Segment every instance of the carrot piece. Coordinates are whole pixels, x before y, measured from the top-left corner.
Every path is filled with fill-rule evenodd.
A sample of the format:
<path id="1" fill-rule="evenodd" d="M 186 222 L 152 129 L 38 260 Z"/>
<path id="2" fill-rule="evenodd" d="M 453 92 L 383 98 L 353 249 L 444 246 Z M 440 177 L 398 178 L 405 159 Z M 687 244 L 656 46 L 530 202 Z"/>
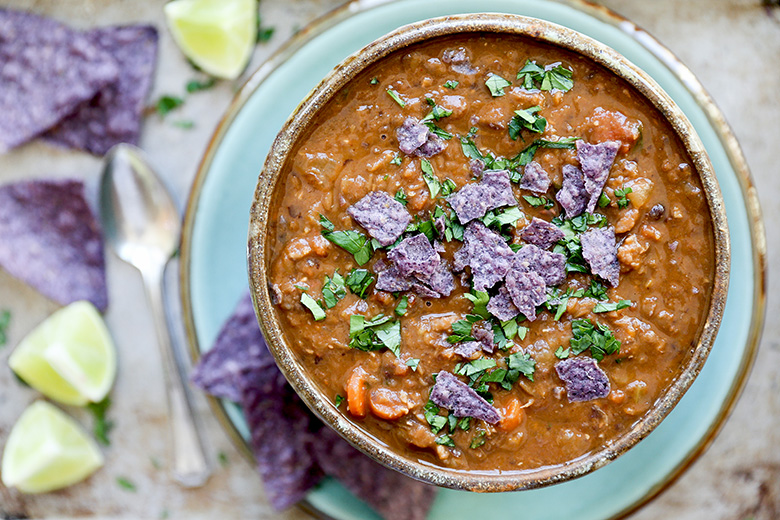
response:
<path id="1" fill-rule="evenodd" d="M 524 407 L 522 406 L 517 398 L 513 398 L 502 410 L 502 418 L 497 428 L 506 432 L 511 431 L 517 428 L 525 417 Z"/>
<path id="2" fill-rule="evenodd" d="M 394 420 L 400 418 L 409 412 L 409 407 L 400 393 L 386 388 L 377 388 L 371 392 L 369 403 L 372 413 L 381 419 L 388 420 Z"/>
<path id="3" fill-rule="evenodd" d="M 361 418 L 366 416 L 367 410 L 367 384 L 368 374 L 362 366 L 356 366 L 353 370 L 347 383 L 346 388 L 348 410 L 353 415 Z"/>

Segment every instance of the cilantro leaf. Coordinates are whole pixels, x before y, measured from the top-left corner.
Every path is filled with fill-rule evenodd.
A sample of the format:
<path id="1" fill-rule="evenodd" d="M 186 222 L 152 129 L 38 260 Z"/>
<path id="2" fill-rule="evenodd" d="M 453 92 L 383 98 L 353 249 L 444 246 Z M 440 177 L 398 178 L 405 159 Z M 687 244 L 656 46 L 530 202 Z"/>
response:
<path id="1" fill-rule="evenodd" d="M 110 441 L 108 437 L 109 432 L 113 429 L 114 425 L 113 421 L 107 419 L 106 416 L 107 411 L 111 404 L 111 400 L 109 396 L 106 396 L 103 400 L 97 403 L 88 403 L 87 408 L 92 414 L 94 418 L 93 434 L 100 443 L 106 446 L 110 445 Z"/>
<path id="2" fill-rule="evenodd" d="M 536 362 L 528 353 L 522 352 L 518 352 L 507 357 L 507 365 L 510 370 L 517 370 L 525 376 L 529 381 L 534 381 L 533 375 L 536 368 Z"/>
<path id="3" fill-rule="evenodd" d="M 451 89 L 455 89 L 459 84 L 459 82 L 455 80 L 449 80 L 444 83 L 444 87 Z"/>
<path id="4" fill-rule="evenodd" d="M 425 418 L 431 427 L 432 432 L 435 434 L 442 430 L 447 423 L 447 418 L 439 414 L 440 409 L 434 402 L 429 400 L 423 408 Z"/>
<path id="5" fill-rule="evenodd" d="M 395 321 L 390 321 L 391 317 L 380 314 L 367 322 L 364 317 L 360 315 L 354 315 L 350 316 L 350 340 L 349 347 L 365 351 L 375 351 L 383 348 L 387 348 L 393 352 L 397 358 L 400 354 L 400 346 L 401 340 L 400 323 Z"/>
<path id="6" fill-rule="evenodd" d="M 485 84 L 493 97 L 499 97 L 505 95 L 504 88 L 511 86 L 511 82 L 500 76 L 495 74 L 490 74 L 488 79 L 486 80 Z"/>
<path id="7" fill-rule="evenodd" d="M 399 188 L 394 197 L 396 201 L 397 201 L 405 206 L 408 204 L 408 199 L 403 188 Z"/>
<path id="8" fill-rule="evenodd" d="M 435 439 L 436 444 L 443 445 L 449 447 L 455 448 L 455 446 L 454 442 L 450 436 L 449 434 L 443 434 Z"/>
<path id="9" fill-rule="evenodd" d="M 473 341 L 476 339 L 471 336 L 471 325 L 483 319 L 478 315 L 467 315 L 465 319 L 458 320 L 452 324 L 452 334 L 448 336 L 447 341 L 450 343 L 456 343 L 464 341 Z"/>
<path id="10" fill-rule="evenodd" d="M 571 353 L 576 355 L 590 349 L 592 357 L 599 361 L 603 359 L 605 355 L 614 354 L 620 351 L 621 342 L 615 338 L 612 332 L 606 325 L 598 324 L 594 325 L 589 319 L 576 319 L 572 321 L 572 337 L 570 340 Z"/>
<path id="11" fill-rule="evenodd" d="M 550 200 L 545 197 L 541 196 L 523 195 L 523 199 L 527 202 L 533 207 L 542 207 L 545 209 L 551 209 L 554 205 L 553 201 Z"/>
<path id="12" fill-rule="evenodd" d="M 476 449 L 484 445 L 486 441 L 485 436 L 486 438 L 486 433 L 484 430 L 480 430 L 472 439 L 470 445 L 470 449 Z"/>
<path id="13" fill-rule="evenodd" d="M 502 211 L 498 212 L 498 210 L 491 210 L 480 220 L 488 227 L 496 227 L 500 228 L 506 225 L 514 226 L 524 215 L 520 209 L 516 206 L 507 208 Z"/>
<path id="14" fill-rule="evenodd" d="M 489 319 L 490 315 L 487 309 L 487 305 L 490 297 L 487 292 L 473 290 L 469 293 L 465 293 L 463 296 L 467 299 L 472 302 L 473 306 L 472 312 L 476 315 L 480 316 L 483 319 Z"/>
<path id="15" fill-rule="evenodd" d="M 208 89 L 212 87 L 216 84 L 216 78 L 211 77 L 204 81 L 196 80 L 192 80 L 187 83 L 186 88 L 187 93 L 193 93 L 199 91 Z"/>
<path id="16" fill-rule="evenodd" d="M 7 332 L 10 324 L 11 314 L 10 310 L 2 310 L 0 313 L 0 347 L 4 346 L 7 341 Z"/>
<path id="17" fill-rule="evenodd" d="M 370 83 L 372 85 L 377 85 L 379 82 L 378 77 L 375 76 L 371 78 Z"/>
<path id="18" fill-rule="evenodd" d="M 341 405 L 345 400 L 346 399 L 342 396 L 337 394 L 335 397 L 334 402 L 334 403 L 337 408 L 341 406 Z"/>
<path id="19" fill-rule="evenodd" d="M 431 199 L 435 199 L 441 191 L 441 184 L 437 177 L 435 176 L 433 168 L 431 164 L 428 160 L 423 158 L 421 161 L 421 167 L 423 174 L 423 179 L 428 187 Z"/>
<path id="20" fill-rule="evenodd" d="M 308 309 L 310 310 L 316 322 L 325 319 L 326 315 L 319 302 L 306 293 L 302 292 L 300 302 Z"/>
<path id="21" fill-rule="evenodd" d="M 606 303 L 600 302 L 595 305 L 592 312 L 597 313 L 610 312 L 623 309 L 631 306 L 633 302 L 629 300 L 620 300 L 617 302 L 610 302 Z"/>
<path id="22" fill-rule="evenodd" d="M 399 165 L 399 167 L 402 163 L 402 159 L 401 154 L 397 153 L 396 153 L 394 157 L 390 162 L 391 165 Z M 398 191 L 402 191 L 402 187 L 401 189 Z"/>
<path id="23" fill-rule="evenodd" d="M 433 102 L 431 111 L 425 117 L 420 120 L 420 122 L 438 121 L 438 120 L 451 115 L 453 111 L 445 108 Z M 428 101 L 434 101 L 429 98 Z"/>
<path id="24" fill-rule="evenodd" d="M 528 90 L 535 89 L 537 83 L 541 83 L 545 72 L 543 68 L 537 65 L 535 61 L 527 60 L 523 67 L 517 72 L 517 79 L 521 81 L 522 87 Z"/>
<path id="25" fill-rule="evenodd" d="M 369 261 L 373 252 L 370 240 L 360 232 L 352 230 L 344 231 L 334 231 L 334 226 L 332 222 L 321 214 L 320 217 L 320 223 L 323 228 L 321 232 L 322 236 L 331 242 L 347 251 L 353 255 L 355 260 L 358 265 L 363 265 Z"/>
<path id="26" fill-rule="evenodd" d="M 405 294 L 396 306 L 395 309 L 395 313 L 399 316 L 403 316 L 406 314 L 408 306 L 408 298 Z"/>
<path id="27" fill-rule="evenodd" d="M 337 303 L 340 300 L 346 296 L 345 281 L 341 274 L 335 271 L 332 278 L 326 275 L 324 284 L 321 292 L 322 292 L 323 299 L 325 304 L 328 309 L 333 308 Z"/>
<path id="28" fill-rule="evenodd" d="M 404 364 L 412 369 L 412 371 L 416 371 L 419 365 L 420 361 L 420 359 L 413 358 L 409 358 Z"/>
<path id="29" fill-rule="evenodd" d="M 540 89 L 544 91 L 557 90 L 565 92 L 569 91 L 573 86 L 573 79 L 572 81 L 573 72 L 559 64 L 557 66 L 545 71 Z"/>
<path id="30" fill-rule="evenodd" d="M 365 300 L 367 290 L 375 280 L 375 279 L 371 272 L 365 269 L 356 269 L 354 267 L 348 275 L 345 282 L 353 294 Z"/>
<path id="31" fill-rule="evenodd" d="M 184 104 L 184 100 L 179 97 L 167 95 L 162 95 L 158 100 L 155 105 L 155 109 L 160 117 L 164 117 L 173 110 L 178 108 Z"/>
<path id="32" fill-rule="evenodd" d="M 632 188 L 627 186 L 622 186 L 624 187 L 614 190 L 614 193 L 617 198 L 617 203 L 618 207 L 622 209 L 627 207 L 630 201 L 627 197 L 628 194 L 633 192 Z"/>
<path id="33" fill-rule="evenodd" d="M 542 109 L 538 106 L 534 106 L 527 109 L 516 110 L 515 113 L 508 126 L 509 135 L 512 140 L 517 140 L 523 128 L 536 133 L 543 133 L 546 127 L 547 122 L 545 118 L 537 115 L 536 114 Z"/>
<path id="34" fill-rule="evenodd" d="M 563 346 L 559 346 L 554 353 L 557 358 L 561 359 L 565 359 L 569 357 L 571 350 L 570 348 L 563 349 L 565 348 Z"/>
<path id="35" fill-rule="evenodd" d="M 425 121 L 424 124 L 428 127 L 431 132 L 440 138 L 444 140 L 448 140 L 452 139 L 453 135 L 441 128 L 431 121 Z"/>

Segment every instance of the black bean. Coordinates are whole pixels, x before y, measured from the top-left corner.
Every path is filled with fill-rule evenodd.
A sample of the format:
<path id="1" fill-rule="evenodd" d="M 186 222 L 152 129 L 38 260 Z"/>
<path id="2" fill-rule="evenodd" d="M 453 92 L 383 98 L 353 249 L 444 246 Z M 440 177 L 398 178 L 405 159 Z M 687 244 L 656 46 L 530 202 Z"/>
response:
<path id="1" fill-rule="evenodd" d="M 665 207 L 661 204 L 656 204 L 648 211 L 648 216 L 658 221 L 663 215 L 665 211 Z"/>

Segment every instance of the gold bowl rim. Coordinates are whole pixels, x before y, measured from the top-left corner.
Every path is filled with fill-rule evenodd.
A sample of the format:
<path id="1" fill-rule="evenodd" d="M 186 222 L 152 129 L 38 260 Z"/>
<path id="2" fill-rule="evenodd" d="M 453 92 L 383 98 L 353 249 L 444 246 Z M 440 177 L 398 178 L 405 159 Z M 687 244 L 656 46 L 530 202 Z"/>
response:
<path id="1" fill-rule="evenodd" d="M 286 122 L 272 145 L 259 178 L 251 208 L 247 251 L 250 289 L 261 329 L 280 368 L 294 389 L 318 416 L 357 448 L 381 463 L 414 478 L 434 485 L 470 491 L 495 492 L 536 488 L 580 477 L 612 461 L 649 434 L 677 404 L 700 371 L 713 345 L 723 314 L 727 294 L 730 262 L 730 250 L 725 207 L 715 174 L 704 147 L 690 122 L 681 110 L 652 78 L 613 49 L 587 36 L 554 23 L 519 15 L 485 13 L 438 17 L 404 26 L 378 39 L 341 62 L 306 97 Z M 627 81 L 657 109 L 669 123 L 684 145 L 701 180 L 712 220 L 715 248 L 715 274 L 708 313 L 698 341 L 683 371 L 650 410 L 627 432 L 599 450 L 562 465 L 515 471 L 464 471 L 431 465 L 400 456 L 345 417 L 306 375 L 304 369 L 288 346 L 272 304 L 267 279 L 266 240 L 271 199 L 289 156 L 295 145 L 319 110 L 349 81 L 368 66 L 398 50 L 429 39 L 467 33 L 482 32 L 519 35 L 558 46 L 588 58 Z"/>

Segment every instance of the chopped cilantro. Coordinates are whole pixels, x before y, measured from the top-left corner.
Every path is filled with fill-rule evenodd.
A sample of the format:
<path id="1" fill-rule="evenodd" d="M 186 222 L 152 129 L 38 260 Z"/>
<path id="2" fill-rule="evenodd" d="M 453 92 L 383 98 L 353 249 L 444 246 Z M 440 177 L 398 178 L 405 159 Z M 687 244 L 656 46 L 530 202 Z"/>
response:
<path id="1" fill-rule="evenodd" d="M 371 77 L 370 84 L 375 85 L 379 83 L 379 81 L 377 77 L 376 76 L 372 78 Z"/>
<path id="2" fill-rule="evenodd" d="M 405 294 L 396 306 L 395 309 L 395 313 L 399 316 L 403 316 L 406 314 L 408 306 L 408 298 Z"/>
<path id="3" fill-rule="evenodd" d="M 506 225 L 510 225 L 513 226 L 524 216 L 522 212 L 517 206 L 504 209 L 503 211 L 493 210 L 488 211 L 486 215 L 480 220 L 488 227 L 496 227 L 500 228 Z"/>
<path id="4" fill-rule="evenodd" d="M 396 201 L 397 201 L 405 206 L 408 204 L 408 199 L 403 188 L 399 188 L 394 197 Z"/>
<path id="5" fill-rule="evenodd" d="M 337 408 L 341 406 L 341 405 L 345 400 L 346 399 L 342 396 L 338 394 L 335 396 L 334 403 Z"/>
<path id="6" fill-rule="evenodd" d="M 467 315 L 465 319 L 459 320 L 452 324 L 452 334 L 448 336 L 447 341 L 450 343 L 456 343 L 464 341 L 473 341 L 476 339 L 471 336 L 471 325 L 483 319 L 478 315 Z"/>
<path id="7" fill-rule="evenodd" d="M 605 355 L 617 353 L 620 351 L 621 342 L 615 338 L 612 332 L 606 325 L 600 324 L 595 325 L 588 319 L 576 319 L 572 321 L 572 330 L 573 334 L 570 343 L 571 353 L 576 355 L 590 349 L 592 357 L 599 361 L 603 359 Z"/>
<path id="8" fill-rule="evenodd" d="M 410 358 L 405 362 L 406 366 L 411 367 L 412 371 L 416 371 L 419 365 L 420 361 L 419 359 L 414 358 Z"/>
<path id="9" fill-rule="evenodd" d="M 610 302 L 606 303 L 600 302 L 595 305 L 592 312 L 597 313 L 610 312 L 623 309 L 631 306 L 633 301 L 627 300 L 620 300 L 617 302 Z"/>
<path id="10" fill-rule="evenodd" d="M 457 191 L 457 186 L 454 181 L 448 178 L 441 184 L 441 196 L 446 197 Z"/>
<path id="11" fill-rule="evenodd" d="M 192 93 L 203 90 L 206 90 L 213 87 L 216 83 L 216 78 L 211 77 L 203 81 L 197 80 L 190 80 L 186 86 L 186 90 L 188 93 Z"/>
<path id="12" fill-rule="evenodd" d="M 318 301 L 314 299 L 305 292 L 302 292 L 300 301 L 305 307 L 310 310 L 316 322 L 325 319 L 326 315 L 321 305 Z"/>
<path id="13" fill-rule="evenodd" d="M 306 285 L 298 284 L 293 284 L 294 287 L 302 291 L 306 292 L 311 288 Z"/>
<path id="14" fill-rule="evenodd" d="M 387 91 L 386 91 L 395 102 L 402 108 L 404 108 L 406 104 L 404 100 L 400 97 L 398 93 L 392 89 L 387 89 Z"/>
<path id="15" fill-rule="evenodd" d="M 7 334 L 10 323 L 11 316 L 11 312 L 8 310 L 2 310 L 0 313 L 0 347 L 5 345 L 7 341 Z"/>
<path id="16" fill-rule="evenodd" d="M 431 199 L 435 199 L 441 191 L 441 183 L 435 175 L 432 165 L 428 160 L 423 158 L 421 161 L 421 167 L 423 174 L 423 179 L 428 187 Z"/>
<path id="17" fill-rule="evenodd" d="M 183 105 L 184 101 L 182 98 L 168 95 L 164 95 L 160 97 L 155 105 L 155 109 L 160 117 L 164 117 L 173 110 Z"/>
<path id="18" fill-rule="evenodd" d="M 455 446 L 454 442 L 450 436 L 449 434 L 443 434 L 435 439 L 436 444 L 443 445 L 449 447 L 455 448 Z"/>
<path id="19" fill-rule="evenodd" d="M 486 432 L 483 430 L 479 430 L 476 434 L 472 439 L 470 445 L 470 449 L 476 449 L 484 445 L 486 441 Z"/>
<path id="20" fill-rule="evenodd" d="M 323 299 L 325 304 L 328 309 L 333 308 L 337 303 L 340 300 L 346 296 L 345 281 L 341 274 L 335 271 L 332 278 L 326 275 L 324 284 L 321 292 L 322 292 Z"/>
<path id="21" fill-rule="evenodd" d="M 599 199 L 598 200 L 598 207 L 603 208 L 609 205 L 611 201 L 609 197 L 605 194 L 607 193 L 602 192 Z"/>
<path id="22" fill-rule="evenodd" d="M 504 88 L 511 86 L 511 82 L 500 76 L 495 74 L 490 74 L 488 78 L 485 83 L 490 92 L 493 97 L 499 97 L 505 95 Z"/>
<path id="23" fill-rule="evenodd" d="M 107 411 L 111 404 L 110 396 L 106 396 L 103 400 L 97 403 L 88 403 L 87 408 L 92 414 L 94 418 L 93 433 L 98 441 L 102 444 L 106 446 L 110 445 L 110 441 L 108 435 L 114 425 L 113 421 L 107 419 L 106 416 Z"/>
<path id="24" fill-rule="evenodd" d="M 395 321 L 391 321 L 390 317 L 380 314 L 370 320 L 366 321 L 364 317 L 360 315 L 354 315 L 350 316 L 350 339 L 349 347 L 365 351 L 376 351 L 386 347 L 390 350 L 398 357 L 400 353 L 401 334 L 400 333 L 400 323 Z"/>
<path id="25" fill-rule="evenodd" d="M 565 348 L 563 346 L 559 346 L 554 353 L 557 358 L 561 359 L 565 359 L 569 357 L 570 353 L 570 348 L 563 349 Z"/>
<path id="26" fill-rule="evenodd" d="M 536 84 L 541 84 L 545 72 L 543 68 L 537 65 L 535 61 L 527 60 L 523 67 L 517 72 L 517 79 L 521 81 L 522 87 L 528 90 L 536 88 Z"/>
<path id="27" fill-rule="evenodd" d="M 453 135 L 441 128 L 431 121 L 425 121 L 424 124 L 428 127 L 431 132 L 440 138 L 444 140 L 448 140 L 452 139 Z"/>
<path id="28" fill-rule="evenodd" d="M 489 319 L 490 315 L 487 309 L 487 305 L 490 297 L 487 292 L 481 291 L 476 291 L 472 289 L 470 293 L 465 293 L 463 296 L 471 302 L 474 306 L 472 310 L 473 314 L 479 316 L 483 319 Z"/>
<path id="29" fill-rule="evenodd" d="M 536 140 L 523 150 L 511 160 L 513 167 L 517 167 L 524 166 L 531 162 L 536 152 L 539 148 L 562 149 L 573 149 L 576 147 L 575 142 L 580 138 L 574 137 L 563 137 L 555 141 L 540 139 Z"/>
<path id="30" fill-rule="evenodd" d="M 483 357 L 460 365 L 460 367 L 455 370 L 455 373 L 468 377 L 473 380 L 475 380 L 484 374 L 489 369 L 494 368 L 498 365 L 494 359 Z"/>
<path id="31" fill-rule="evenodd" d="M 371 272 L 365 269 L 357 269 L 353 268 L 346 278 L 346 285 L 350 288 L 351 292 L 361 298 L 365 299 L 367 290 L 375 280 L 375 279 Z"/>
<path id="32" fill-rule="evenodd" d="M 536 361 L 528 354 L 524 352 L 519 352 L 510 355 L 506 359 L 508 368 L 511 370 L 517 370 L 523 375 L 531 381 L 534 381 L 533 375 L 536 368 Z"/>
<path id="33" fill-rule="evenodd" d="M 608 299 L 607 290 L 606 286 L 594 279 L 592 279 L 589 288 L 585 290 L 584 295 L 585 297 L 589 297 L 604 301 Z"/>
<path id="34" fill-rule="evenodd" d="M 606 224 L 606 216 L 599 214 L 592 214 L 586 213 L 571 219 L 563 219 L 557 216 L 551 222 L 564 232 L 564 239 L 554 246 L 553 252 L 563 254 L 567 257 L 566 266 L 567 272 L 575 272 L 588 273 L 590 270 L 582 255 L 582 250 L 579 235 L 587 230 L 589 225 L 596 225 L 600 227 Z"/>
<path id="35" fill-rule="evenodd" d="M 451 89 L 455 89 L 459 84 L 459 82 L 455 80 L 449 80 L 444 83 L 444 87 Z"/>
<path id="36" fill-rule="evenodd" d="M 427 101 L 432 102 L 432 111 L 419 121 L 424 122 L 432 121 L 436 120 L 437 121 L 442 118 L 450 116 L 452 114 L 452 110 L 447 109 L 436 104 L 432 99 L 428 98 Z"/>
<path id="37" fill-rule="evenodd" d="M 400 166 L 402 163 L 402 159 L 401 154 L 397 153 L 396 153 L 394 157 L 390 162 L 390 164 Z"/>
<path id="38" fill-rule="evenodd" d="M 540 88 L 544 91 L 557 90 L 565 92 L 569 91 L 573 86 L 572 78 L 573 74 L 572 70 L 566 68 L 559 64 L 549 70 L 546 70 Z"/>
<path id="39" fill-rule="evenodd" d="M 320 223 L 323 229 L 321 233 L 323 237 L 352 254 L 355 260 L 358 265 L 363 265 L 369 261 L 372 255 L 372 248 L 371 243 L 362 233 L 353 230 L 343 231 L 334 231 L 334 226 L 331 221 L 322 215 L 320 215 Z"/>
<path id="40" fill-rule="evenodd" d="M 435 434 L 442 430 L 447 424 L 447 418 L 439 414 L 440 409 L 433 401 L 429 400 L 423 408 L 425 418 L 431 427 L 432 432 Z"/>
<path id="41" fill-rule="evenodd" d="M 512 140 L 517 140 L 523 128 L 536 133 L 543 133 L 546 127 L 547 122 L 545 118 L 537 115 L 536 114 L 542 109 L 538 106 L 534 106 L 527 109 L 516 110 L 515 113 L 508 126 L 509 135 Z"/>
<path id="42" fill-rule="evenodd" d="M 632 188 L 627 186 L 622 186 L 624 187 L 614 190 L 614 193 L 617 198 L 617 204 L 619 208 L 626 208 L 630 202 L 626 195 L 633 192 Z"/>
<path id="43" fill-rule="evenodd" d="M 229 460 L 227 456 L 224 452 L 220 451 L 218 454 L 218 460 L 221 466 L 225 467 L 229 466 Z"/>
<path id="44" fill-rule="evenodd" d="M 119 486 L 125 490 L 132 492 L 136 492 L 137 488 L 135 484 L 131 481 L 125 477 L 120 476 L 116 478 L 116 481 Z"/>
<path id="45" fill-rule="evenodd" d="M 527 202 L 533 207 L 542 207 L 545 209 L 549 209 L 553 207 L 554 203 L 550 200 L 545 197 L 541 196 L 523 195 L 523 199 Z"/>
<path id="46" fill-rule="evenodd" d="M 265 43 L 269 41 L 273 35 L 275 31 L 275 27 L 264 27 L 262 24 L 262 18 L 258 12 L 256 20 L 257 32 L 257 43 Z"/>

